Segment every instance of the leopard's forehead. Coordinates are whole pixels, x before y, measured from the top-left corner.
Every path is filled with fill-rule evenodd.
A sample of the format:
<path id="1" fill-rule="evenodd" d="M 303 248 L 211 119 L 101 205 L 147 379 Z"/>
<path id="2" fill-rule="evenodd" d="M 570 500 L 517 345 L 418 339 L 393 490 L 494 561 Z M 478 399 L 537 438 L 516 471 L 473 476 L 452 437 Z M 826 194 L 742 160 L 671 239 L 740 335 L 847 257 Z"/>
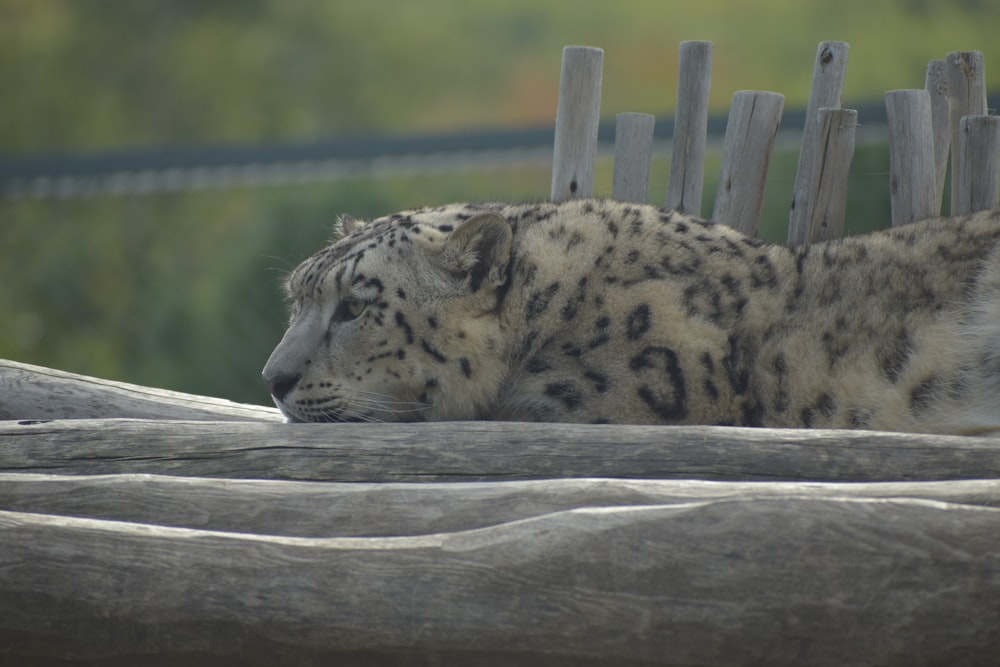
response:
<path id="1" fill-rule="evenodd" d="M 368 254 L 392 251 L 401 259 L 414 250 L 416 245 L 423 249 L 438 247 L 456 226 L 479 213 L 497 208 L 484 204 L 456 204 L 434 208 L 426 208 L 392 214 L 365 224 L 352 233 L 332 243 L 305 260 L 292 272 L 286 283 L 286 291 L 291 298 L 315 293 L 330 271 L 353 273 Z"/>

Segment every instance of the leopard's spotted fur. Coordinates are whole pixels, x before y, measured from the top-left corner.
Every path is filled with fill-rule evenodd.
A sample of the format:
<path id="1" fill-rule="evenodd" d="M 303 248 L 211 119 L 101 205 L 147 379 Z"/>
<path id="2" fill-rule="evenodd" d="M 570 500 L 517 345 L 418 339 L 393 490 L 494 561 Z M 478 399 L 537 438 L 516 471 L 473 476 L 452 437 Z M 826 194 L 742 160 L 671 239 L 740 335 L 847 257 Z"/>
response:
<path id="1" fill-rule="evenodd" d="M 300 264 L 287 282 L 293 309 L 290 327 L 263 371 L 279 406 L 291 421 L 511 420 L 854 428 L 959 433 L 1000 433 L 1000 210 L 918 224 L 793 250 L 746 237 L 727 227 L 653 207 L 584 199 L 560 204 L 459 204 L 396 214 L 362 226 L 347 219 L 345 236 Z"/>

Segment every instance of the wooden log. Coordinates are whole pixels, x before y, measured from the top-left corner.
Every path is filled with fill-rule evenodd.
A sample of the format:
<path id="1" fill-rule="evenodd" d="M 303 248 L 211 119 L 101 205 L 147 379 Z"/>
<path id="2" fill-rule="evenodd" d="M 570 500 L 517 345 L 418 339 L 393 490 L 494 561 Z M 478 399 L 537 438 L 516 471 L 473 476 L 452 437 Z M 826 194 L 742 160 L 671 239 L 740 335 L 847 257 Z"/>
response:
<path id="1" fill-rule="evenodd" d="M 819 137 L 816 148 L 816 162 L 811 171 L 813 180 L 806 199 L 811 202 L 807 216 L 807 243 L 813 243 L 843 237 L 846 214 L 848 178 L 854 152 L 857 123 L 857 111 L 853 110 L 822 108 L 818 113 Z"/>
<path id="2" fill-rule="evenodd" d="M 564 48 L 557 110 L 551 191 L 551 201 L 559 202 L 575 198 L 593 197 L 594 185 L 594 166 L 597 150 L 603 56 L 601 48 L 569 46 Z"/>
<path id="3" fill-rule="evenodd" d="M 723 144 L 722 162 L 712 218 L 716 221 L 729 225 L 750 236 L 757 236 L 764 199 L 768 169 L 775 139 L 780 122 L 784 97 L 778 93 L 757 91 L 741 91 L 734 94 Z"/>
<path id="4" fill-rule="evenodd" d="M 885 96 L 889 128 L 890 170 L 890 193 L 892 226 L 898 226 L 933 217 L 936 213 L 936 176 L 930 98 L 926 89 L 888 91 Z"/>
<path id="5" fill-rule="evenodd" d="M 475 530 L 395 538 L 296 538 L 208 531 L 0 511 L 0 644 L 12 665 L 70 658 L 90 665 L 163 664 L 261 665 L 290 664 L 692 665 L 697 664 L 938 664 L 993 665 L 1000 650 L 997 609 L 1000 587 L 1000 510 L 918 500 L 783 500 L 770 498 L 683 503 L 675 506 L 577 509 Z"/>
<path id="6" fill-rule="evenodd" d="M 678 67 L 679 72 L 670 170 L 666 200 L 666 207 L 698 216 L 701 216 L 707 136 L 708 110 L 712 61 L 712 41 L 686 41 L 680 43 Z"/>
<path id="7" fill-rule="evenodd" d="M 646 203 L 649 184 L 655 121 L 655 116 L 647 114 L 633 113 L 623 113 L 617 115 L 612 194 L 612 198 L 619 201 L 639 203 Z"/>
<path id="8" fill-rule="evenodd" d="M 812 170 L 817 163 L 816 155 L 819 138 L 818 129 L 818 113 L 821 108 L 840 108 L 849 47 L 848 43 L 831 41 L 818 44 L 814 66 L 801 147 L 792 197 L 789 221 L 788 244 L 794 246 L 805 244 L 808 234 L 808 222 L 812 203 L 808 199 L 813 180 Z"/>
<path id="9" fill-rule="evenodd" d="M 958 167 L 956 160 L 957 156 L 955 148 L 959 144 L 961 119 L 967 116 L 988 114 L 983 53 L 978 51 L 955 52 L 947 53 L 946 62 L 946 73 L 948 85 L 950 126 L 952 153 L 952 182 L 951 189 L 952 215 L 956 215 L 955 204 L 959 199 L 959 187 L 955 177 Z"/>
<path id="10" fill-rule="evenodd" d="M 947 62 L 943 59 L 930 61 L 927 68 L 925 80 L 925 88 L 929 93 L 931 104 L 932 127 L 935 159 L 936 188 L 935 195 L 935 211 L 941 213 L 943 202 L 943 195 L 946 178 L 948 161 L 951 144 Z"/>
<path id="11" fill-rule="evenodd" d="M 237 403 L 225 400 L 170 391 L 69 373 L 48 368 L 0 359 L 0 420 L 92 419 L 121 417 L 159 419 L 248 421 L 285 421 L 277 409 Z"/>
<path id="12" fill-rule="evenodd" d="M 750 499 L 812 500 L 906 498 L 991 507 L 1000 506 L 1000 480 L 867 483 L 726 482 L 690 480 L 635 480 L 594 478 L 462 483 L 385 483 L 381 484 L 218 479 L 146 475 L 67 475 L 0 473 L 0 510 L 90 518 L 206 530 L 301 537 L 362 537 L 424 535 L 476 529 L 578 508 L 653 506 Z"/>
<path id="13" fill-rule="evenodd" d="M 958 146 L 957 144 L 954 176 L 956 197 L 951 208 L 957 216 L 973 212 L 995 208 L 1000 197 L 1000 116 L 967 116 L 961 119 Z"/>
<path id="14" fill-rule="evenodd" d="M 46 422 L 0 422 L 0 472 L 41 472 L 63 474 L 149 473 L 175 475 L 355 482 L 466 481 L 598 477 L 665 479 L 860 481 L 979 479 L 1000 477 L 1000 443 L 997 439 L 853 431 L 746 428 L 474 422 L 399 424 L 288 424 L 122 420 L 71 420 Z"/>

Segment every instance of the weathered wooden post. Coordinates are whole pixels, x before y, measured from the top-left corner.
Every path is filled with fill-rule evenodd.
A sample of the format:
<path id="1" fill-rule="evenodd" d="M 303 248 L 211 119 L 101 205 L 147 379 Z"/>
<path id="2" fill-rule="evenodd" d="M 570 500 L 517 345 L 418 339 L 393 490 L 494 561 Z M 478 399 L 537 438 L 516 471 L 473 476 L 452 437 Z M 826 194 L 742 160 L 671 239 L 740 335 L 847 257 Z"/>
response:
<path id="1" fill-rule="evenodd" d="M 649 114 L 633 113 L 622 113 L 616 117 L 616 130 L 612 198 L 616 200 L 637 203 L 645 203 L 647 198 L 655 121 L 655 117 Z"/>
<path id="2" fill-rule="evenodd" d="M 823 108 L 818 111 L 818 140 L 816 144 L 815 163 L 811 171 L 812 181 L 807 196 L 810 206 L 806 217 L 807 235 L 806 242 L 811 243 L 842 237 L 846 215 L 848 176 L 854 152 L 857 123 L 857 110 Z"/>
<path id="3" fill-rule="evenodd" d="M 947 53 L 946 64 L 946 72 L 948 88 L 952 155 L 952 181 L 951 188 L 952 214 L 957 214 L 955 203 L 959 196 L 959 185 L 955 176 L 957 171 L 956 157 L 956 148 L 959 142 L 961 119 L 967 116 L 987 115 L 983 53 L 976 51 L 958 52 Z"/>
<path id="4" fill-rule="evenodd" d="M 936 174 L 930 96 L 925 89 L 888 91 L 885 96 L 888 117 L 890 160 L 890 190 L 892 227 L 937 216 L 939 209 L 935 209 L 936 195 Z"/>
<path id="5" fill-rule="evenodd" d="M 593 197 L 594 188 L 594 166 L 597 150 L 603 56 L 603 50 L 591 47 L 569 46 L 564 48 L 563 55 L 555 134 L 551 198 L 555 203 L 575 198 Z"/>
<path id="6" fill-rule="evenodd" d="M 808 239 L 808 226 L 810 205 L 809 194 L 813 181 L 812 172 L 816 165 L 817 144 L 819 140 L 818 113 L 821 108 L 839 109 L 849 48 L 846 42 L 821 42 L 818 47 L 814 67 L 801 148 L 793 192 L 789 222 L 788 244 L 792 246 L 802 245 Z"/>
<path id="7" fill-rule="evenodd" d="M 1000 117 L 996 116 L 977 115 L 964 117 L 960 120 L 958 144 L 955 148 L 955 168 L 953 177 L 955 196 L 952 202 L 952 214 L 959 215 L 997 207 L 1000 186 L 998 168 L 1000 161 Z"/>
<path id="8" fill-rule="evenodd" d="M 711 76 L 712 43 L 704 41 L 687 41 L 681 43 L 679 49 L 679 73 L 672 153 L 666 201 L 666 207 L 696 215 L 701 214 L 707 132 L 708 106 Z"/>
<path id="9" fill-rule="evenodd" d="M 930 96 L 935 165 L 936 183 L 935 197 L 936 211 L 941 212 L 951 139 L 949 116 L 949 102 L 947 65 L 945 60 L 933 60 L 928 64 L 925 81 L 925 88 Z"/>
<path id="10" fill-rule="evenodd" d="M 757 91 L 740 91 L 733 96 L 723 147 L 722 162 L 712 218 L 751 236 L 757 236 L 762 211 L 768 168 L 775 138 L 780 123 L 784 97 L 778 93 Z"/>

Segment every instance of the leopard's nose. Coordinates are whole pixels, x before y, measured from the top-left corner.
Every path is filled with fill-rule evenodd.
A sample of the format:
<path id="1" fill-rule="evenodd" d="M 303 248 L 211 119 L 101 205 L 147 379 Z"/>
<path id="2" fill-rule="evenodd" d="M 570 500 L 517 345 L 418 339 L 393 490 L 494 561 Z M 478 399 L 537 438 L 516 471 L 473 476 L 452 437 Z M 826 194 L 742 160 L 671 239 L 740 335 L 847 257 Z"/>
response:
<path id="1" fill-rule="evenodd" d="M 283 400 L 295 386 L 301 378 L 301 374 L 278 374 L 270 378 L 265 375 L 264 379 L 268 386 L 272 396 L 279 401 Z"/>

